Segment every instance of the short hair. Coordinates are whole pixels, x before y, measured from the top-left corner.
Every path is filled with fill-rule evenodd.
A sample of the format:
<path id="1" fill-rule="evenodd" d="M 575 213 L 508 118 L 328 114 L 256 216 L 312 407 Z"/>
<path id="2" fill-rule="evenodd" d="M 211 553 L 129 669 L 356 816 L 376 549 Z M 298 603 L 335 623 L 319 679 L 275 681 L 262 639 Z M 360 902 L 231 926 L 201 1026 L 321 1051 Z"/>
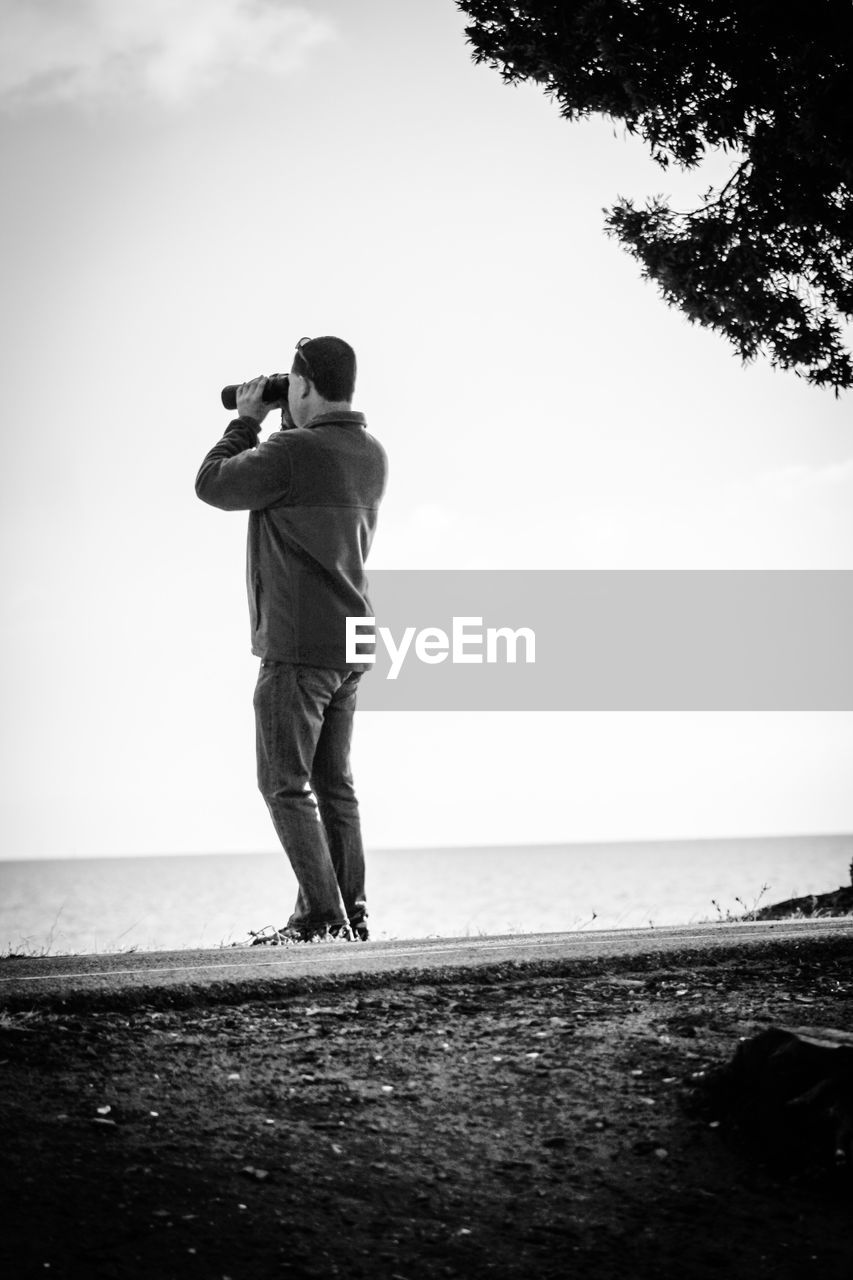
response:
<path id="1" fill-rule="evenodd" d="M 293 359 L 292 372 L 309 379 L 320 396 L 327 400 L 349 402 L 353 399 L 356 377 L 356 357 L 353 348 L 339 337 L 323 336 L 305 341 L 296 352 Z"/>

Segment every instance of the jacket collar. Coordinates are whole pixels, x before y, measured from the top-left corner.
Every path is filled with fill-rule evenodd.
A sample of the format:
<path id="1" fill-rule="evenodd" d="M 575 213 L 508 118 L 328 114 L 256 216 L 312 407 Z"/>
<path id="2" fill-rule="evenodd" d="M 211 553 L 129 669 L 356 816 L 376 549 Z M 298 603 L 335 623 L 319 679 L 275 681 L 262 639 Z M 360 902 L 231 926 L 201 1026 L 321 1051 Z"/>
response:
<path id="1" fill-rule="evenodd" d="M 354 427 L 366 427 L 366 417 L 361 411 L 335 411 L 317 415 L 304 425 L 309 430 L 321 425 L 338 425 Z"/>

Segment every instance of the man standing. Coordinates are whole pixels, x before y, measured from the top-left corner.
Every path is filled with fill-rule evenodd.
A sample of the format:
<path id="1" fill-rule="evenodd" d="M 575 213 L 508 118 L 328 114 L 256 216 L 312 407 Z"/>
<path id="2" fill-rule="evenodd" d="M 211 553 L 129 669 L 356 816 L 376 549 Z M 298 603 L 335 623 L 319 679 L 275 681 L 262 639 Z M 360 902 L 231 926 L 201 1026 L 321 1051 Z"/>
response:
<path id="1" fill-rule="evenodd" d="M 351 409 L 356 373 L 355 353 L 346 342 L 331 336 L 300 340 L 294 356 L 281 428 L 259 444 L 260 425 L 271 407 L 261 400 L 266 380 L 261 376 L 237 389 L 237 417 L 203 461 L 196 480 L 196 494 L 204 501 L 223 510 L 249 510 L 247 580 L 253 653 L 262 659 L 254 696 L 258 783 L 299 884 L 296 906 L 286 926 L 254 934 L 254 942 L 283 943 L 335 938 L 367 940 L 364 856 L 358 807 L 350 765 L 350 746 L 358 683 L 368 664 L 346 663 L 345 618 L 372 616 L 364 568 L 386 482 L 387 460 L 383 447 L 367 432 L 364 415 Z"/>

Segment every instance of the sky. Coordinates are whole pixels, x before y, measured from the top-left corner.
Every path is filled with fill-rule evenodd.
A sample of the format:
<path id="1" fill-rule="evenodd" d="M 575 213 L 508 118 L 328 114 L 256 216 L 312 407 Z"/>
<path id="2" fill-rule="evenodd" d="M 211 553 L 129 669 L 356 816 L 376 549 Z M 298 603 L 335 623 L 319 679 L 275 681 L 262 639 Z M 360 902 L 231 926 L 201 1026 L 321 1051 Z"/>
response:
<path id="1" fill-rule="evenodd" d="M 215 511 L 194 498 L 194 474 L 229 421 L 218 400 L 221 385 L 288 368 L 298 337 L 332 332 L 348 339 L 360 355 L 356 404 L 390 455 L 390 481 L 369 566 L 378 568 L 853 569 L 853 436 L 850 395 L 838 399 L 760 361 L 744 368 L 725 342 L 667 307 L 627 254 L 603 233 L 603 210 L 621 196 L 670 195 L 687 208 L 733 161 L 714 155 L 699 175 L 660 171 L 619 125 L 599 118 L 570 126 L 535 86 L 505 87 L 496 71 L 474 65 L 452 0 L 324 0 L 304 5 L 246 0 L 0 0 L 0 155 L 4 169 L 1 338 L 7 452 L 2 474 L 3 781 L 0 856 L 21 857 L 275 849 L 275 838 L 254 780 L 253 659 L 244 586 L 245 514 Z M 368 848 L 853 831 L 853 713 L 370 713 L 356 724 L 354 763 Z"/>

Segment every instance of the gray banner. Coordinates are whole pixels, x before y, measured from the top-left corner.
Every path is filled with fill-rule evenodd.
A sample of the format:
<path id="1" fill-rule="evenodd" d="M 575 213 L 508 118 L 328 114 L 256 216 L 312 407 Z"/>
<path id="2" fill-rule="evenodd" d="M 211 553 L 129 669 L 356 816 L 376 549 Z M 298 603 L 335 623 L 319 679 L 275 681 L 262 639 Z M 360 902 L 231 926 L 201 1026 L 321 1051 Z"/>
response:
<path id="1" fill-rule="evenodd" d="M 359 647 L 360 658 L 375 653 L 375 665 L 362 679 L 358 705 L 368 710 L 570 710 L 853 711 L 853 571 L 520 571 L 376 570 L 368 575 L 377 628 L 376 644 Z"/>

